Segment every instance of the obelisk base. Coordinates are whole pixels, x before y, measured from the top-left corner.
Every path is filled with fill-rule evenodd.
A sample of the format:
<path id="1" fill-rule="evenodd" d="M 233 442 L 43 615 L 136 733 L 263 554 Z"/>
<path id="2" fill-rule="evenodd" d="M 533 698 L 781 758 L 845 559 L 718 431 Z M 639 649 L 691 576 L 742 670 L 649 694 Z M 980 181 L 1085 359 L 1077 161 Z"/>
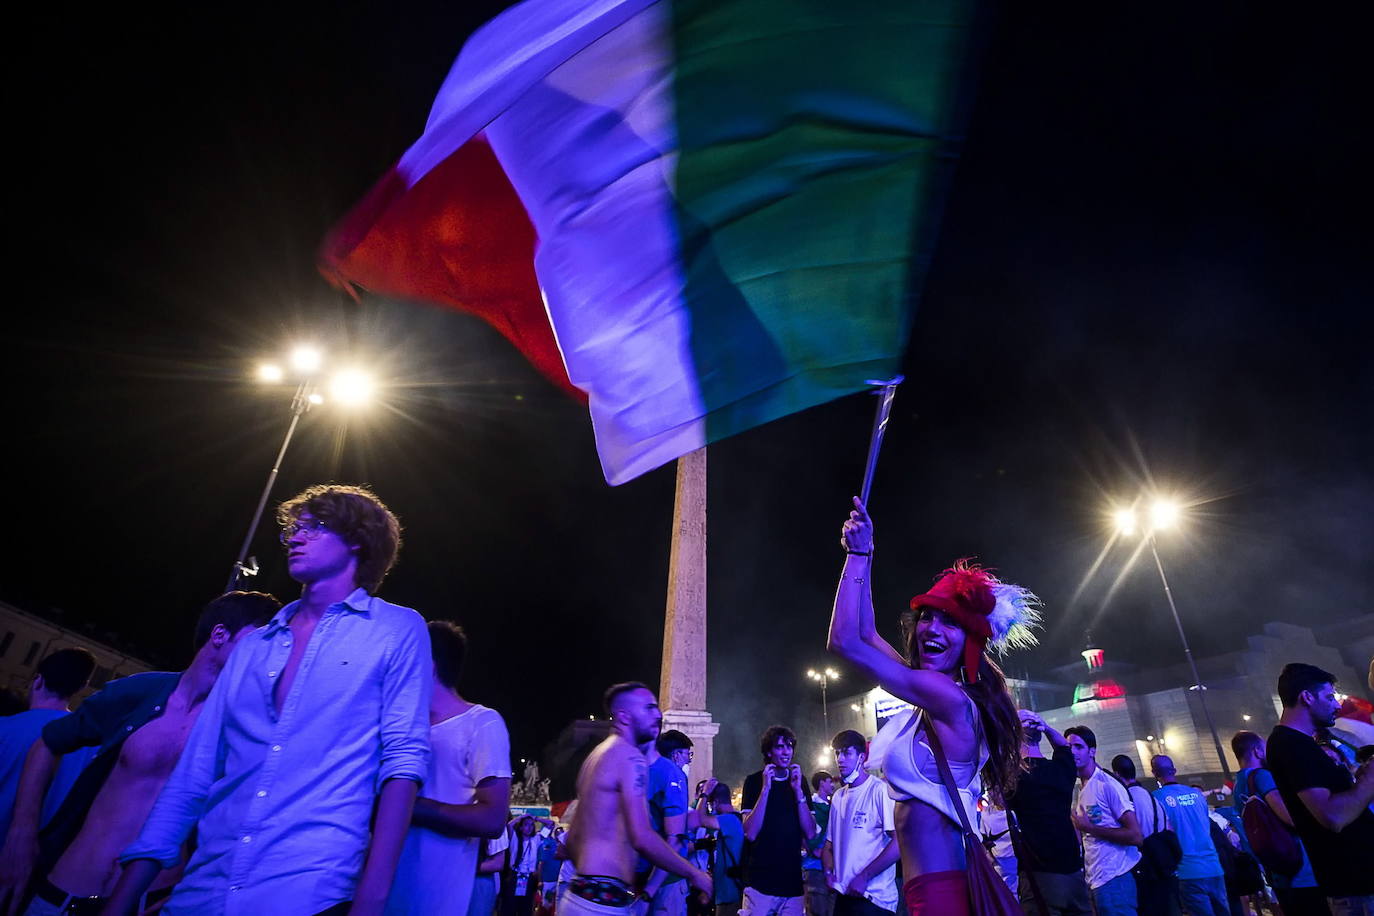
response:
<path id="1" fill-rule="evenodd" d="M 694 755 L 690 771 L 689 798 L 694 798 L 695 787 L 697 783 L 714 775 L 713 762 L 713 741 L 720 728 L 719 723 L 714 722 L 709 712 L 700 710 L 670 710 L 664 711 L 663 730 L 675 729 L 684 733 L 692 740 Z"/>

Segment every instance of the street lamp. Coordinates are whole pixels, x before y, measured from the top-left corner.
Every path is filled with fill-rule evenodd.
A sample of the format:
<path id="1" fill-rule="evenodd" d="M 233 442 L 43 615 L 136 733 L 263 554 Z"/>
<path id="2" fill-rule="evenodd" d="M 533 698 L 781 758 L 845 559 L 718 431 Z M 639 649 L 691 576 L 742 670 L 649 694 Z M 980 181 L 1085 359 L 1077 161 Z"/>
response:
<path id="1" fill-rule="evenodd" d="M 820 683 L 822 691 L 823 713 L 824 726 L 826 735 L 830 735 L 828 720 L 828 708 L 827 693 L 828 683 L 832 680 L 839 680 L 840 673 L 829 666 L 819 671 L 812 669 L 807 670 L 807 677 Z"/>
<path id="2" fill-rule="evenodd" d="M 317 374 L 323 365 L 323 354 L 317 347 L 299 346 L 290 353 L 289 364 L 299 382 L 291 403 L 291 418 L 286 433 L 262 490 L 251 521 L 229 576 L 226 592 L 240 588 L 248 577 L 257 575 L 259 568 L 255 559 L 249 560 L 248 553 L 287 450 L 302 415 L 312 407 L 324 403 L 325 398 L 318 389 Z M 348 369 L 337 374 L 331 382 L 331 393 L 337 402 L 352 406 L 364 403 L 370 396 L 372 388 L 370 378 L 358 369 Z M 257 378 L 264 383 L 273 384 L 285 380 L 287 373 L 279 364 L 265 363 L 258 367 Z"/>
<path id="3" fill-rule="evenodd" d="M 1184 630 L 1178 610 L 1157 549 L 1155 532 L 1174 526 L 1181 519 L 1182 511 L 1177 502 L 1166 499 L 1156 499 L 1150 504 L 1148 524 L 1143 527 L 1143 535 L 1154 559 L 1164 592 L 1175 622 L 1183 649 L 1192 673 L 1194 684 L 1190 689 L 1197 691 L 1199 699 L 1225 779 L 1230 780 L 1232 776 L 1222 745 L 1208 708 L 1205 695 L 1206 687 L 1202 682 Z M 1135 508 L 1124 508 L 1112 512 L 1118 534 L 1125 536 L 1132 536 L 1138 527 Z"/>

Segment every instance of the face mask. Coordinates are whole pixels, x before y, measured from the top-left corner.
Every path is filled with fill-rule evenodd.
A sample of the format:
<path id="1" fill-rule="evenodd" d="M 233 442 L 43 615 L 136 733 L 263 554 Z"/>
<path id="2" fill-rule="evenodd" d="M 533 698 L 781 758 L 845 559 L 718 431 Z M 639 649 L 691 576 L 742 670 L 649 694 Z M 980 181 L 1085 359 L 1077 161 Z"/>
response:
<path id="1" fill-rule="evenodd" d="M 684 774 L 684 776 L 690 778 L 691 766 L 691 762 L 683 764 L 681 768 Z"/>
<path id="2" fill-rule="evenodd" d="M 862 765 L 858 765 L 848 776 L 843 777 L 843 784 L 852 786 L 859 778 L 862 772 Z"/>

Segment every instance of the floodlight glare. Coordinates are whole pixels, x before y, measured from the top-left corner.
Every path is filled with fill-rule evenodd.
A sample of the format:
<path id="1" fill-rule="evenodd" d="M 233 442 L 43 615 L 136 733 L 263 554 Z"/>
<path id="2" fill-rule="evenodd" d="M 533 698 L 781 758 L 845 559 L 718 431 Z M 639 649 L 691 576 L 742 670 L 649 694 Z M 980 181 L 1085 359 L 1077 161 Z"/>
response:
<path id="1" fill-rule="evenodd" d="M 1168 528 L 1177 523 L 1180 513 L 1179 507 L 1176 503 L 1166 500 L 1158 500 L 1151 506 L 1151 523 L 1153 528 L 1158 529 Z"/>
<path id="2" fill-rule="evenodd" d="M 280 366 L 273 364 L 261 364 L 258 369 L 257 375 L 260 381 L 267 383 L 276 383 L 282 381 L 284 377 L 284 372 Z"/>
<path id="3" fill-rule="evenodd" d="M 825 668 L 825 676 L 831 679 L 839 679 L 840 676 L 838 672 L 831 668 Z"/>
<path id="4" fill-rule="evenodd" d="M 358 370 L 346 370 L 340 372 L 333 378 L 330 389 L 332 395 L 335 401 L 345 405 L 354 406 L 364 403 L 369 400 L 372 392 L 372 381 L 366 374 Z"/>
<path id="5" fill-rule="evenodd" d="M 317 348 L 310 346 L 299 346 L 291 353 L 291 365 L 295 370 L 305 373 L 310 373 L 318 370 L 322 364 L 323 358 L 322 353 Z"/>
<path id="6" fill-rule="evenodd" d="M 813 669 L 811 669 L 806 672 L 808 677 L 814 680 L 820 680 L 820 675 Z"/>
<path id="7" fill-rule="evenodd" d="M 323 404 L 324 400 L 323 396 L 316 392 L 313 392 L 308 395 L 308 400 L 310 404 L 318 406 L 318 405 Z"/>
<path id="8" fill-rule="evenodd" d="M 1126 536 L 1134 534 L 1136 526 L 1136 520 L 1134 511 L 1128 508 L 1125 508 L 1114 511 L 1113 515 L 1113 519 L 1119 534 Z"/>

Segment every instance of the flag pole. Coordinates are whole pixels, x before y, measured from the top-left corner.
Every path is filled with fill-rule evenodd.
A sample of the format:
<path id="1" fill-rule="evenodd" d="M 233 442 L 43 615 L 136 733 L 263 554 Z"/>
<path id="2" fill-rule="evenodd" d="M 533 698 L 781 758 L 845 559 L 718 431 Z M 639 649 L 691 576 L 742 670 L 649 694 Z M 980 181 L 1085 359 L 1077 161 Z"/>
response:
<path id="1" fill-rule="evenodd" d="M 905 379 L 901 374 L 887 380 L 868 380 L 867 384 L 876 386 L 875 394 L 879 395 L 879 402 L 876 412 L 870 440 L 866 466 L 860 494 L 860 501 L 867 506 L 880 449 L 890 415 L 897 387 Z"/>

